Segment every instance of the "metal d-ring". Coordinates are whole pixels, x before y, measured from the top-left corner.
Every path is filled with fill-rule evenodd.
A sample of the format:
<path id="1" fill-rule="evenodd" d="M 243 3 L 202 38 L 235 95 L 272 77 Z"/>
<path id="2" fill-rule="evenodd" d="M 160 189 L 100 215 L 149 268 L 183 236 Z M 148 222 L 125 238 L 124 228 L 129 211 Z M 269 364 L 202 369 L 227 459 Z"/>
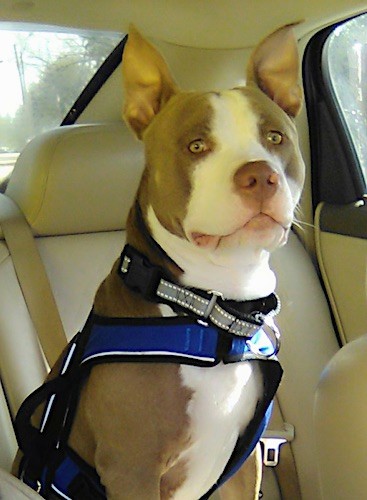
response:
<path id="1" fill-rule="evenodd" d="M 264 331 L 274 346 L 274 351 L 272 355 L 275 356 L 278 354 L 281 345 L 280 332 L 273 319 L 273 317 L 265 317 L 263 327 L 262 327 Z M 267 334 L 270 330 L 271 335 Z M 272 342 L 272 337 L 274 340 L 274 342 Z"/>
<path id="2" fill-rule="evenodd" d="M 261 359 L 267 359 L 277 355 L 279 351 L 280 347 L 280 334 L 279 330 L 272 320 L 270 325 L 265 316 L 263 325 L 261 329 L 270 341 L 273 347 L 273 351 L 269 354 L 265 354 L 252 341 L 252 339 L 247 340 L 246 344 L 251 352 L 256 356 Z"/>

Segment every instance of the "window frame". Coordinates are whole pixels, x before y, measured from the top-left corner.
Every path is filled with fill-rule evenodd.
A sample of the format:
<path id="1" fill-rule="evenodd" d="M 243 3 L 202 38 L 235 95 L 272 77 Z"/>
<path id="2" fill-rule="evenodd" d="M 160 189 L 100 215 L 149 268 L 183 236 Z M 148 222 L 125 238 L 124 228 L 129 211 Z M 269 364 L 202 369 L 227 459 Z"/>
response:
<path id="1" fill-rule="evenodd" d="M 327 68 L 326 55 L 327 44 L 330 35 L 338 27 L 353 18 L 349 18 L 326 28 L 314 35 L 307 45 L 304 56 L 302 69 L 307 113 L 308 117 L 311 159 L 312 197 L 314 210 L 321 201 L 334 204 L 348 204 L 362 198 L 366 192 L 366 184 L 351 137 L 340 108 L 337 104 Z M 338 176 L 334 174 L 337 166 Z"/>

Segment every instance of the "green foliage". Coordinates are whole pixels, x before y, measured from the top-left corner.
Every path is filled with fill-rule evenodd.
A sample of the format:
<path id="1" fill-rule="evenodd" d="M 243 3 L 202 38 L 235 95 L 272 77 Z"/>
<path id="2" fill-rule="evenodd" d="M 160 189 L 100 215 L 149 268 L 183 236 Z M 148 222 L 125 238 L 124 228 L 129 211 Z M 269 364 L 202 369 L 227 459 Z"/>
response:
<path id="1" fill-rule="evenodd" d="M 98 33 L 90 33 L 83 35 L 43 32 L 18 32 L 15 36 L 14 52 L 15 56 L 14 61 L 16 65 L 23 96 L 23 103 L 17 110 L 14 116 L 0 116 L 0 150 L 5 148 L 20 151 L 31 138 L 44 131 L 59 125 L 83 89 L 107 56 L 117 44 L 121 37 L 115 34 L 105 35 Z"/>

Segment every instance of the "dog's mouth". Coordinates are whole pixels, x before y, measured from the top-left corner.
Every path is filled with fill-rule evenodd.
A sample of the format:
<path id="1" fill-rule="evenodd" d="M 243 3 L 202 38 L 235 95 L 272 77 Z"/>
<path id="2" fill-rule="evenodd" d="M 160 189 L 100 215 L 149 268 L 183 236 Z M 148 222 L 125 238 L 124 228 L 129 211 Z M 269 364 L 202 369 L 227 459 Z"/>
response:
<path id="1" fill-rule="evenodd" d="M 277 220 L 270 215 L 262 212 L 260 212 L 247 221 L 246 223 L 238 227 L 231 232 L 219 235 L 210 234 L 202 233 L 204 232 L 193 231 L 189 233 L 189 239 L 195 246 L 211 250 L 216 250 L 222 241 L 223 240 L 230 238 L 240 233 L 251 233 L 252 237 L 260 236 L 266 232 L 279 232 L 279 229 L 282 233 L 282 237 L 279 244 L 283 243 L 282 239 L 286 241 L 289 229 L 290 229 L 290 224 L 285 224 Z"/>

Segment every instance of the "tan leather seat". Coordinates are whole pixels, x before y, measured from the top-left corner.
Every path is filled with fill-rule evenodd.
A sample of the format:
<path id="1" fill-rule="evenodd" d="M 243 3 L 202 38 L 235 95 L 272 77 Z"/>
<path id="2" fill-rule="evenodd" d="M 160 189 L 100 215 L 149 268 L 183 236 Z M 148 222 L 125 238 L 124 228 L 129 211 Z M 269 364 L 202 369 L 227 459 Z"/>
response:
<path id="1" fill-rule="evenodd" d="M 137 187 L 143 165 L 142 148 L 122 123 L 63 127 L 38 137 L 27 146 L 18 161 L 6 194 L 18 203 L 37 237 L 37 243 L 49 277 L 67 336 L 71 338 L 83 325 L 91 307 L 95 291 L 100 281 L 104 278 L 123 246 L 126 217 Z M 278 290 L 283 306 L 279 319 L 283 338 L 280 356 L 285 372 L 279 395 L 285 420 L 295 426 L 296 436 L 293 446 L 304 500 L 317 500 L 320 496 L 311 422 L 314 393 L 321 371 L 338 348 L 329 316 L 327 305 L 315 271 L 307 253 L 295 234 L 291 234 L 289 245 L 275 253 L 272 262 L 278 274 Z M 0 420 L 7 424 L 0 427 L 0 465 L 8 471 L 16 447 L 14 437 L 11 433 L 11 420 L 23 399 L 42 382 L 47 370 L 32 322 L 22 296 L 5 241 L 0 240 L 0 356 L 1 378 L 8 404 L 0 397 Z"/>
<path id="2" fill-rule="evenodd" d="M 122 123 L 115 124 L 65 127 L 46 133 L 29 144 L 19 158 L 6 193 L 19 205 L 36 236 L 36 241 L 48 274 L 66 333 L 69 339 L 82 327 L 91 308 L 96 288 L 109 271 L 123 246 L 126 218 L 138 184 L 142 166 L 140 144 L 133 139 Z M 42 383 L 48 370 L 38 343 L 37 336 L 24 300 L 5 241 L 0 237 L 0 356 L 1 378 L 7 403 L 0 390 L 0 420 L 7 423 L 0 427 L 0 465 L 9 470 L 16 447 L 14 436 L 10 431 L 11 421 L 24 398 L 33 390 Z"/>
<path id="3" fill-rule="evenodd" d="M 40 500 L 42 497 L 35 492 L 23 483 L 18 480 L 7 472 L 0 469 L 0 498 L 3 500 Z"/>
<path id="4" fill-rule="evenodd" d="M 317 447 L 317 456 L 320 472 L 322 494 L 324 500 L 361 500 L 367 497 L 367 477 L 366 473 L 367 441 L 367 334 L 341 348 L 326 367 L 322 374 L 316 395 L 314 416 L 315 436 Z"/>

